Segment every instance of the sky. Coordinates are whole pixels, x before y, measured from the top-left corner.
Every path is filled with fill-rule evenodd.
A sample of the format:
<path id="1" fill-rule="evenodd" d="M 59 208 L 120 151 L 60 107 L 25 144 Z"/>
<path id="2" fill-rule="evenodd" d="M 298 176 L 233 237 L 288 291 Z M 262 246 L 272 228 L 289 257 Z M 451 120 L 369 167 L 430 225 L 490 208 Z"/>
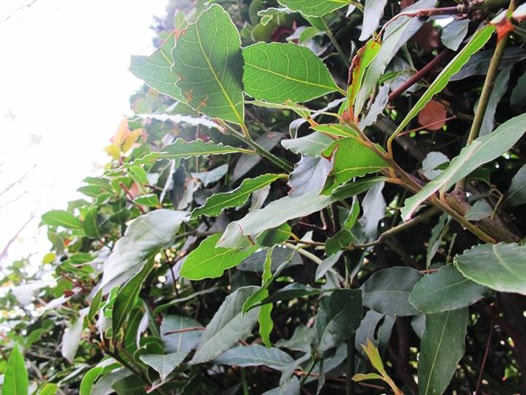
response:
<path id="1" fill-rule="evenodd" d="M 81 197 L 76 190 L 87 175 L 102 175 L 101 167 L 109 160 L 104 149 L 124 116 L 130 114 L 128 98 L 143 84 L 128 71 L 130 56 L 136 54 L 149 55 L 153 50 L 152 41 L 154 34 L 150 28 L 154 23 L 154 16 L 164 17 L 167 0 L 0 0 L 0 254 L 7 243 L 24 227 L 11 246 L 7 257 L 0 257 L 0 266 L 33 253 L 38 257 L 46 252 L 46 243 L 38 226 L 41 214 L 51 209 L 66 209 L 68 201 Z"/>

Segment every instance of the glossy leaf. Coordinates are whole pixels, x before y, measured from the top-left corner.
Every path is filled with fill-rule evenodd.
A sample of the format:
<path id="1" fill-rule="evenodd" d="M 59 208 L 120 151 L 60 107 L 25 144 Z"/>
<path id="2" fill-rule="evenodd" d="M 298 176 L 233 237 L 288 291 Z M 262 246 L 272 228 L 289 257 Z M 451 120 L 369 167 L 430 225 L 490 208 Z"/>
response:
<path id="1" fill-rule="evenodd" d="M 526 247 L 513 243 L 508 244 L 504 243 L 500 243 L 495 245 L 486 244 L 476 246 L 462 254 L 456 256 L 454 262 L 458 270 L 466 277 L 480 284 L 500 292 L 514 292 L 526 295 L 526 270 L 524 270 L 524 258 L 526 251 Z"/>
<path id="2" fill-rule="evenodd" d="M 160 47 L 151 56 L 132 56 L 129 70 L 137 77 L 145 81 L 145 83 L 158 91 L 171 97 L 177 100 L 184 101 L 184 97 L 181 92 L 177 84 L 179 77 L 171 71 L 174 64 L 172 55 L 172 51 L 176 44 L 175 34 L 170 34 Z"/>
<path id="3" fill-rule="evenodd" d="M 156 254 L 161 248 L 169 246 L 173 241 L 182 223 L 187 220 L 188 215 L 186 212 L 163 209 L 152 211 L 137 218 L 128 228 L 125 234 L 116 244 L 111 255 L 104 264 L 101 286 L 105 293 L 115 286 L 123 284 L 141 271 L 144 265 L 146 260 Z"/>
<path id="4" fill-rule="evenodd" d="M 241 78 L 243 61 L 240 48 L 241 42 L 238 31 L 227 12 L 219 5 L 213 4 L 200 15 L 195 23 L 189 25 L 179 36 L 176 44 L 172 51 L 174 64 L 171 71 L 179 77 L 177 84 L 186 103 L 197 111 L 209 116 L 240 124 L 244 122 L 243 88 Z"/>
<path id="5" fill-rule="evenodd" d="M 327 177 L 331 170 L 332 166 L 330 161 L 322 157 L 313 158 L 308 156 L 303 156 L 296 165 L 293 172 L 290 174 L 290 178 L 288 184 L 290 188 L 289 196 L 300 196 L 305 193 L 310 192 L 318 193 L 322 192 L 327 179 Z"/>
<path id="6" fill-rule="evenodd" d="M 216 246 L 222 234 L 217 233 L 202 241 L 198 247 L 187 256 L 181 268 L 180 275 L 185 278 L 192 280 L 201 280 L 207 278 L 214 278 L 219 277 L 228 269 L 236 266 L 257 250 L 256 246 L 246 249 L 238 250 Z"/>
<path id="7" fill-rule="evenodd" d="M 195 364 L 206 362 L 215 358 L 231 347 L 238 341 L 248 335 L 257 321 L 259 310 L 254 308 L 246 313 L 242 313 L 242 307 L 245 300 L 258 289 L 256 287 L 250 286 L 239 288 L 227 297 L 210 322 L 203 333 L 197 349 L 190 363 Z"/>
<path id="8" fill-rule="evenodd" d="M 415 285 L 409 297 L 409 302 L 419 310 L 427 314 L 440 313 L 458 309 L 469 306 L 481 299 L 489 294 L 488 288 L 482 286 L 466 278 L 452 265 L 446 265 L 436 272 L 424 275 Z"/>
<path id="9" fill-rule="evenodd" d="M 265 366 L 273 369 L 280 370 L 289 366 L 294 360 L 290 355 L 277 348 L 270 348 L 257 344 L 246 346 L 240 346 L 230 349 L 213 360 L 216 364 L 235 365 L 243 367 L 252 366 Z"/>
<path id="10" fill-rule="evenodd" d="M 328 180 L 328 185 L 337 186 L 354 178 L 368 174 L 378 172 L 387 166 L 385 162 L 373 151 L 362 144 L 359 140 L 352 138 L 344 138 L 337 141 L 322 154 L 326 157 L 330 158 L 333 163 L 333 167 Z"/>
<path id="11" fill-rule="evenodd" d="M 460 19 L 453 21 L 444 27 L 441 34 L 441 40 L 444 46 L 454 51 L 458 50 L 458 49 L 468 32 L 469 23 L 469 19 Z"/>
<path id="12" fill-rule="evenodd" d="M 361 287 L 364 306 L 383 314 L 402 316 L 408 316 L 421 314 L 409 301 L 410 294 L 414 286 L 423 276 L 419 271 L 408 267 L 394 267 L 381 270 L 373 274 Z"/>
<path id="13" fill-rule="evenodd" d="M 290 43 L 257 43 L 243 49 L 244 67 L 243 82 L 246 93 L 256 99 L 277 103 L 282 103 L 287 101 L 300 102 L 305 102 L 334 91 L 338 89 L 327 68 L 324 64 L 310 49 Z M 281 88 L 276 89 L 277 85 Z"/>
<path id="14" fill-rule="evenodd" d="M 297 197 L 286 197 L 273 201 L 262 209 L 253 211 L 240 220 L 232 222 L 228 225 L 218 243 L 218 247 L 231 248 L 238 248 L 250 245 L 250 242 L 247 237 L 256 235 L 265 230 L 275 228 L 291 219 L 298 218 L 308 215 L 321 210 L 331 203 L 331 198 L 328 196 L 321 196 L 314 193 L 307 193 Z"/>
<path id="15" fill-rule="evenodd" d="M 420 357 L 418 363 L 418 382 L 419 394 L 423 395 L 440 394 L 444 393 L 457 367 L 459 360 L 463 357 L 465 348 L 465 338 L 467 329 L 468 317 L 468 309 L 465 308 L 438 314 L 432 314 L 426 315 L 426 325 L 423 337 L 421 341 Z"/>
<path id="16" fill-rule="evenodd" d="M 184 360 L 187 354 L 188 353 L 179 353 L 175 352 L 177 353 L 173 353 L 162 355 L 151 354 L 141 355 L 140 360 L 158 372 L 160 377 L 161 382 L 165 382 L 169 374 L 175 370 L 177 366 L 181 364 Z"/>
<path id="17" fill-rule="evenodd" d="M 320 17 L 330 13 L 350 4 L 348 0 L 333 0 L 329 1 L 309 0 L 277 0 L 280 4 L 290 9 L 301 13 L 306 16 L 316 16 Z"/>
<path id="18" fill-rule="evenodd" d="M 365 0 L 363 20 L 363 24 L 360 35 L 359 40 L 364 41 L 370 37 L 375 31 L 378 27 L 381 18 L 382 18 L 384 9 L 387 3 L 387 0 Z"/>
<path id="19" fill-rule="evenodd" d="M 463 148 L 458 156 L 452 159 L 448 167 L 437 177 L 424 186 L 419 192 L 407 200 L 401 210 L 402 216 L 406 219 L 410 218 L 418 206 L 437 191 L 446 191 L 459 180 L 465 177 L 482 165 L 491 161 L 497 158 L 509 150 L 522 136 L 526 128 L 526 113 L 510 119 L 502 124 L 494 131 L 490 134 L 479 137 L 470 144 Z"/>
<path id="20" fill-rule="evenodd" d="M 213 216 L 217 216 L 226 208 L 243 206 L 248 200 L 252 193 L 264 187 L 281 178 L 286 178 L 286 175 L 276 174 L 265 174 L 252 179 L 248 178 L 244 179 L 240 186 L 230 192 L 218 193 L 209 197 L 203 205 L 192 212 L 192 217 L 196 218 L 201 215 Z"/>
<path id="21" fill-rule="evenodd" d="M 319 155 L 328 147 L 334 142 L 334 139 L 330 137 L 323 133 L 319 133 L 315 132 L 303 137 L 291 139 L 283 140 L 281 144 L 287 149 L 297 154 L 301 154 L 310 156 L 315 157 Z"/>
<path id="22" fill-rule="evenodd" d="M 8 359 L 2 386 L 2 395 L 27 395 L 28 393 L 29 382 L 27 369 L 25 365 L 24 357 L 17 344 L 15 344 Z"/>
<path id="23" fill-rule="evenodd" d="M 47 212 L 42 215 L 42 220 L 46 225 L 53 226 L 59 226 L 63 227 L 67 229 L 78 230 L 83 230 L 83 225 L 81 221 L 76 217 L 72 214 L 67 211 L 63 210 L 52 210 Z"/>

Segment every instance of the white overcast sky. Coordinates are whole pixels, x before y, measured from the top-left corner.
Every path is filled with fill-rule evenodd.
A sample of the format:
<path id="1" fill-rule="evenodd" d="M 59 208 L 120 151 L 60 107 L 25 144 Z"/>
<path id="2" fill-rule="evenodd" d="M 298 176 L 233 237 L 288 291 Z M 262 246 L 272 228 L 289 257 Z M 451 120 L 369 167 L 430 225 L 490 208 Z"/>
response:
<path id="1" fill-rule="evenodd" d="M 153 33 L 149 27 L 154 24 L 154 16 L 165 16 L 166 0 L 0 0 L 0 193 L 9 185 L 27 173 L 24 181 L 0 196 L 0 251 L 32 214 L 37 218 L 19 237 L 9 254 L 8 261 L 17 259 L 42 248 L 34 239 L 40 215 L 50 209 L 65 209 L 68 201 L 78 197 L 75 192 L 84 176 L 102 174 L 96 167 L 108 162 L 104 150 L 124 115 L 129 114 L 129 98 L 142 84 L 127 71 L 131 54 L 151 54 Z M 0 267 L 7 262 L 0 261 Z"/>

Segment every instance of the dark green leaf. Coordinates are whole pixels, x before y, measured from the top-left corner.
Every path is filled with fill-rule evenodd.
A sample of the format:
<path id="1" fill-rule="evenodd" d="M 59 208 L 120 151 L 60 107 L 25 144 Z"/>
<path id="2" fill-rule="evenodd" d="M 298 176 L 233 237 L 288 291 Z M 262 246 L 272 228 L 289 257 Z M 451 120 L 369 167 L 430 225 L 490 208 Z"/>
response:
<path id="1" fill-rule="evenodd" d="M 504 205 L 510 207 L 521 205 L 526 203 L 526 165 L 523 165 L 512 178 L 510 187 L 506 193 L 506 198 L 504 201 Z"/>
<path id="2" fill-rule="evenodd" d="M 246 346 L 239 346 L 231 349 L 222 354 L 213 361 L 218 364 L 244 366 L 260 366 L 262 365 L 273 369 L 280 370 L 289 366 L 294 361 L 291 356 L 277 348 L 268 348 L 257 344 Z"/>
<path id="3" fill-rule="evenodd" d="M 443 313 L 426 315 L 426 325 L 424 334 L 421 343 L 420 356 L 418 364 L 418 386 L 420 395 L 442 394 L 446 389 L 457 367 L 459 360 L 463 357 L 465 348 L 465 338 L 467 329 L 468 317 L 468 308 L 456 310 Z"/>
<path id="4" fill-rule="evenodd" d="M 100 230 L 98 224 L 98 206 L 93 206 L 95 207 L 90 208 L 86 214 L 84 221 L 84 230 L 87 236 L 98 240 L 101 236 Z"/>
<path id="5" fill-rule="evenodd" d="M 145 280 L 153 268 L 154 264 L 153 260 L 149 259 L 140 272 L 132 278 L 125 284 L 121 288 L 118 292 L 112 310 L 112 330 L 115 337 L 123 324 L 127 321 L 129 322 L 129 314 L 134 306 L 135 306 L 138 300 L 139 293 Z"/>
<path id="6" fill-rule="evenodd" d="M 317 331 L 320 350 L 324 351 L 345 341 L 351 338 L 359 326 L 362 316 L 362 294 L 361 290 L 353 289 L 342 289 L 340 290 L 335 290 L 331 295 L 320 298 L 320 307 L 316 319 L 315 326 Z"/>
<path id="7" fill-rule="evenodd" d="M 469 306 L 489 294 L 488 289 L 466 278 L 452 265 L 447 265 L 436 272 L 424 275 L 415 285 L 409 297 L 409 302 L 419 310 L 427 314 L 438 313 L 454 310 Z"/>
<path id="8" fill-rule="evenodd" d="M 261 301 L 262 304 L 269 303 L 273 303 L 278 301 L 282 301 L 310 296 L 315 296 L 320 294 L 324 292 L 323 290 L 311 287 L 311 286 L 298 283 L 293 283 L 286 286 L 277 291 L 268 297 Z"/>
<path id="9" fill-rule="evenodd" d="M 265 174 L 252 179 L 245 178 L 239 187 L 229 192 L 215 194 L 208 198 L 202 206 L 194 210 L 192 214 L 192 218 L 196 218 L 201 215 L 214 216 L 218 216 L 224 209 L 232 207 L 239 207 L 245 204 L 253 192 L 262 188 L 281 178 L 286 178 L 286 175 L 274 174 Z"/>
<path id="10" fill-rule="evenodd" d="M 249 334 L 256 323 L 259 311 L 255 308 L 245 313 L 242 312 L 242 306 L 246 299 L 257 290 L 257 287 L 250 286 L 240 288 L 227 297 L 210 322 L 203 333 L 197 349 L 190 363 L 193 364 L 203 363 L 215 358 L 222 353 L 232 347 L 235 343 Z"/>
<path id="11" fill-rule="evenodd" d="M 380 313 L 390 315 L 405 316 L 417 315 L 421 313 L 409 302 L 409 296 L 414 286 L 423 276 L 419 271 L 408 267 L 394 267 L 381 270 L 375 273 L 361 286 L 364 305 Z"/>
<path id="12" fill-rule="evenodd" d="M 141 355 L 140 360 L 158 372 L 160 377 L 161 383 L 165 381 L 170 373 L 175 370 L 177 366 L 181 364 L 184 360 L 187 354 L 188 353 L 172 353 L 163 355 L 149 354 Z"/>

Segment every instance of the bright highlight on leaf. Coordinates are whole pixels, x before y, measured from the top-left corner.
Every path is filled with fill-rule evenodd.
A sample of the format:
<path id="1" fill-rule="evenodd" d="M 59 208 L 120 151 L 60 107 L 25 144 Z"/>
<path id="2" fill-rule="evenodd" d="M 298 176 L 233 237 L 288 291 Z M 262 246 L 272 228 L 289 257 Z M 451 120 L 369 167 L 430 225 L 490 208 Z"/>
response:
<path id="1" fill-rule="evenodd" d="M 227 12 L 220 5 L 214 4 L 202 13 L 196 22 L 180 33 L 172 53 L 174 64 L 172 71 L 178 78 L 177 84 L 186 102 L 197 111 L 209 116 L 240 124 L 244 123 L 244 110 L 242 84 L 242 67 L 243 61 L 240 48 L 241 42 L 238 31 Z"/>
<path id="2" fill-rule="evenodd" d="M 256 99 L 263 100 L 279 104 L 287 101 L 300 102 L 305 102 L 337 90 L 338 88 L 324 63 L 308 48 L 290 43 L 285 44 L 281 43 L 258 43 L 243 49 L 243 58 L 245 62 L 243 77 L 243 82 L 246 93 Z"/>

